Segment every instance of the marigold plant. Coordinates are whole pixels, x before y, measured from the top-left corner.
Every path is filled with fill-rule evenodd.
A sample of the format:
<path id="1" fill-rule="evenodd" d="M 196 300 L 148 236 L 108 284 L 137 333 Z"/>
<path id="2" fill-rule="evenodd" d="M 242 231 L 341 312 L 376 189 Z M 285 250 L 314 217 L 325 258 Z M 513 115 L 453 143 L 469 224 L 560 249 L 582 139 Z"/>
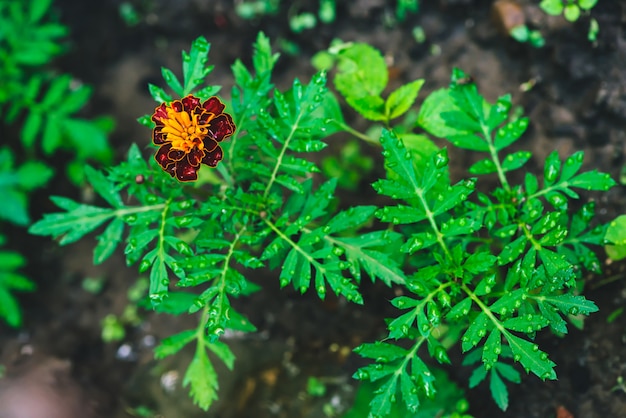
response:
<path id="1" fill-rule="evenodd" d="M 290 285 L 302 293 L 312 290 L 322 299 L 330 292 L 354 303 L 363 304 L 360 284 L 365 277 L 395 287 L 399 296 L 390 301 L 399 313 L 387 321 L 388 333 L 375 342 L 360 345 L 354 351 L 372 362 L 354 373 L 370 390 L 368 416 L 383 417 L 395 412 L 404 417 L 425 409 L 426 399 L 436 397 L 438 380 L 433 363 L 451 364 L 448 349 L 457 343 L 465 354 L 463 364 L 473 368 L 469 387 L 487 380 L 495 401 L 504 410 L 508 404 L 507 382 L 519 383 L 523 370 L 544 379 L 556 379 L 555 364 L 534 340 L 545 329 L 563 335 L 571 316 L 592 313 L 599 308 L 576 291 L 584 270 L 599 272 L 600 262 L 588 245 L 602 245 L 605 226 L 593 226 L 593 201 L 572 214 L 568 201 L 579 198 L 580 190 L 607 190 L 616 183 L 607 175 L 594 170 L 582 172 L 583 153 L 563 158 L 554 152 L 546 159 L 541 175 L 527 172 L 522 183 L 515 184 L 511 175 L 533 158 L 530 152 L 509 150 L 522 136 L 531 121 L 511 115 L 512 100 L 507 94 L 490 104 L 480 95 L 474 82 L 459 70 L 453 71 L 450 87 L 437 90 L 423 100 L 415 123 L 398 122 L 415 105 L 423 80 L 412 81 L 383 97 L 389 80 L 383 54 L 364 44 L 347 44 L 335 50 L 337 66 L 334 85 L 349 106 L 379 126 L 377 137 L 370 137 L 351 128 L 343 118 L 337 98 L 328 90 L 326 72 L 316 73 L 306 85 L 296 79 L 286 92 L 275 89 L 270 78 L 278 56 L 272 53 L 268 39 L 261 33 L 255 45 L 252 72 L 239 61 L 232 66 L 235 82 L 228 107 L 216 96 L 220 88 L 202 85 L 212 69 L 205 64 L 210 45 L 200 37 L 183 56 L 183 83 L 168 68 L 161 71 L 175 98 L 153 84 L 149 89 L 159 104 L 154 114 L 139 119 L 153 130 L 153 142 L 158 148 L 150 164 L 134 144 L 126 161 L 104 173 L 88 167 L 88 181 L 107 204 L 104 208 L 53 196 L 62 212 L 47 215 L 30 229 L 32 233 L 57 237 L 62 245 L 73 242 L 106 224 L 93 254 L 96 264 L 104 260 L 124 241 L 127 263 L 150 275 L 149 301 L 158 312 L 197 315 L 197 326 L 163 339 L 154 352 L 159 359 L 174 354 L 191 343 L 197 348 L 183 380 L 197 405 L 207 410 L 217 396 L 218 378 L 207 352 L 211 351 L 231 369 L 236 358 L 221 338 L 227 329 L 253 333 L 256 327 L 234 307 L 233 300 L 260 290 L 249 271 L 263 267 L 278 269 L 277 278 L 282 287 Z M 374 190 L 385 199 L 381 206 L 369 204 L 340 209 L 336 178 L 322 179 L 311 154 L 323 149 L 332 134 L 341 131 L 380 145 L 387 175 L 373 183 Z M 469 169 L 471 176 L 457 181 L 450 176 L 448 150 L 437 146 L 432 138 L 445 138 L 454 146 L 484 155 Z M 439 400 L 434 414 L 454 413 L 455 402 Z M 198 174 L 202 163 L 215 168 Z"/>

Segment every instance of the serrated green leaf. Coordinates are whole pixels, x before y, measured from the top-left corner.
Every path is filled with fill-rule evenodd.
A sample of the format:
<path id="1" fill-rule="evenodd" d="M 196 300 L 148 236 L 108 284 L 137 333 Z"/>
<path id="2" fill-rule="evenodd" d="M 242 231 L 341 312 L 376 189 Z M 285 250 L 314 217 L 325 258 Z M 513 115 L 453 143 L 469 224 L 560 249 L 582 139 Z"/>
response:
<path id="1" fill-rule="evenodd" d="M 179 351 L 186 345 L 197 338 L 197 330 L 187 330 L 168 337 L 161 341 L 161 342 L 154 350 L 155 358 L 162 359 L 168 356 L 175 354 Z"/>
<path id="2" fill-rule="evenodd" d="M 225 343 L 220 341 L 210 342 L 205 338 L 205 343 L 208 349 L 214 353 L 226 365 L 228 369 L 232 371 L 234 366 L 235 356 L 228 345 Z"/>
<path id="3" fill-rule="evenodd" d="M 473 253 L 467 258 L 463 264 L 464 269 L 472 273 L 476 274 L 490 270 L 497 263 L 497 257 L 487 252 L 482 251 Z"/>
<path id="4" fill-rule="evenodd" d="M 168 68 L 162 67 L 161 72 L 163 78 L 166 83 L 175 94 L 175 96 L 179 97 L 183 97 L 185 96 L 183 87 L 175 74 Z"/>
<path id="5" fill-rule="evenodd" d="M 115 208 L 119 208 L 124 206 L 122 199 L 115 187 L 102 173 L 89 166 L 85 166 L 85 174 L 88 180 L 96 192 Z"/>
<path id="6" fill-rule="evenodd" d="M 158 103 L 164 103 L 164 102 L 168 103 L 172 101 L 172 97 L 168 94 L 161 88 L 149 82 L 148 87 L 149 91 L 152 98 Z"/>
<path id="7" fill-rule="evenodd" d="M 509 146 L 519 139 L 523 134 L 527 128 L 529 124 L 528 118 L 520 118 L 508 123 L 497 131 L 495 136 L 494 143 L 495 148 L 499 151 Z"/>
<path id="8" fill-rule="evenodd" d="M 354 352 L 365 358 L 375 359 L 378 363 L 388 363 L 406 356 L 408 352 L 408 350 L 393 344 L 378 341 L 374 343 L 365 343 L 354 349 Z"/>
<path id="9" fill-rule="evenodd" d="M 520 362 L 522 366 L 542 379 L 556 380 L 556 374 L 553 368 L 557 365 L 549 359 L 546 353 L 538 349 L 535 344 L 507 332 L 504 335 L 513 353 L 515 361 Z"/>
<path id="10" fill-rule="evenodd" d="M 387 117 L 385 113 L 385 102 L 380 96 L 373 96 L 355 97 L 349 96 L 345 99 L 349 105 L 366 119 L 373 121 L 386 121 Z"/>
<path id="11" fill-rule="evenodd" d="M 328 221 L 324 229 L 325 233 L 331 234 L 342 231 L 350 230 L 358 227 L 369 221 L 376 211 L 376 206 L 357 206 L 340 212 Z"/>
<path id="12" fill-rule="evenodd" d="M 458 303 L 454 305 L 452 309 L 448 313 L 445 317 L 451 320 L 458 320 L 465 317 L 469 314 L 472 304 L 472 299 L 468 297 Z"/>
<path id="13" fill-rule="evenodd" d="M 595 170 L 585 172 L 574 177 L 566 183 L 571 186 L 581 188 L 588 190 L 593 190 L 606 191 L 617 184 L 607 173 L 602 173 Z"/>
<path id="14" fill-rule="evenodd" d="M 528 314 L 507 319 L 501 324 L 506 328 L 515 331 L 521 332 L 529 334 L 536 332 L 548 325 L 548 320 L 540 315 L 536 315 Z"/>
<path id="15" fill-rule="evenodd" d="M 492 368 L 497 362 L 498 358 L 502 351 L 501 344 L 501 333 L 498 329 L 494 329 L 490 332 L 489 336 L 485 342 L 482 352 L 482 360 L 486 368 Z"/>
<path id="16" fill-rule="evenodd" d="M 476 179 L 473 178 L 463 180 L 448 188 L 445 193 L 440 193 L 435 196 L 435 202 L 432 208 L 433 215 L 435 216 L 446 212 L 464 202 L 475 189 Z"/>
<path id="17" fill-rule="evenodd" d="M 490 321 L 489 317 L 483 312 L 480 312 L 477 317 L 473 320 L 465 333 L 462 338 L 462 348 L 463 352 L 469 351 L 472 348 L 478 344 L 487 333 L 489 327 Z"/>
<path id="18" fill-rule="evenodd" d="M 520 151 L 508 155 L 503 159 L 502 164 L 502 171 L 506 172 L 518 169 L 525 165 L 530 159 L 532 157 L 532 153 L 525 151 Z"/>
<path id="19" fill-rule="evenodd" d="M 415 101 L 420 90 L 425 80 L 417 80 L 400 87 L 390 94 L 385 103 L 385 112 L 388 120 L 395 119 L 408 111 Z"/>
<path id="20" fill-rule="evenodd" d="M 506 245 L 498 257 L 498 261 L 500 265 L 507 264 L 517 259 L 523 252 L 528 242 L 528 238 L 522 235 L 510 243 Z"/>
<path id="21" fill-rule="evenodd" d="M 182 52 L 183 74 L 184 85 L 182 97 L 192 93 L 196 87 L 204 83 L 206 77 L 211 71 L 213 67 L 206 64 L 207 63 L 210 45 L 204 37 L 200 36 L 193 41 L 188 55 L 185 51 Z"/>
<path id="22" fill-rule="evenodd" d="M 457 147 L 470 150 L 476 151 L 485 152 L 489 151 L 489 144 L 482 138 L 476 134 L 470 133 L 471 134 L 457 135 L 447 137 L 448 140 Z"/>
<path id="23" fill-rule="evenodd" d="M 593 302 L 587 299 L 582 296 L 569 294 L 564 294 L 560 295 L 551 296 L 547 295 L 538 296 L 535 298 L 539 301 L 550 304 L 565 314 L 576 315 L 582 314 L 585 315 L 598 311 L 597 305 Z"/>
<path id="24" fill-rule="evenodd" d="M 363 43 L 356 43 L 341 51 L 338 55 L 337 73 L 334 79 L 335 87 L 345 98 L 352 97 L 379 96 L 387 85 L 388 77 L 387 67 L 384 58 L 380 52 L 371 46 Z"/>
<path id="25" fill-rule="evenodd" d="M 211 405 L 217 398 L 217 392 L 218 386 L 217 375 L 208 357 L 203 345 L 198 344 L 193 358 L 185 374 L 183 381 L 183 387 L 190 386 L 190 395 L 194 403 L 206 412 Z"/>
<path id="26" fill-rule="evenodd" d="M 102 234 L 98 236 L 98 243 L 94 249 L 93 262 L 96 265 L 100 264 L 110 256 L 114 252 L 122 238 L 122 234 L 124 229 L 124 221 L 120 218 L 116 218 L 110 223 Z"/>

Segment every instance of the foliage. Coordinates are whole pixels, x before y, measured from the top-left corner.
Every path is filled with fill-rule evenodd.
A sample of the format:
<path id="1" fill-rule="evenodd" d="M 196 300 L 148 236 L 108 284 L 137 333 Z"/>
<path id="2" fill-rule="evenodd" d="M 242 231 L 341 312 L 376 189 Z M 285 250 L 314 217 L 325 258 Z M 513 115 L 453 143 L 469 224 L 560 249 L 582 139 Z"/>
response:
<path id="1" fill-rule="evenodd" d="M 598 0 L 542 0 L 540 4 L 541 9 L 548 14 L 556 16 L 563 15 L 568 21 L 573 22 L 577 21 L 583 11 L 589 11 L 597 4 Z"/>
<path id="2" fill-rule="evenodd" d="M 511 97 L 505 94 L 494 105 L 485 101 L 472 81 L 458 69 L 453 71 L 451 87 L 430 93 L 414 119 L 409 118 L 424 80 L 414 80 L 387 93 L 389 76 L 380 52 L 364 44 L 347 44 L 337 50 L 334 85 L 349 106 L 373 123 L 377 138 L 357 132 L 346 124 L 335 96 L 327 89 L 327 72 L 319 71 L 307 84 L 295 79 L 287 92 L 274 88 L 271 76 L 279 55 L 272 53 L 269 40 L 260 33 L 249 69 L 239 60 L 232 66 L 235 82 L 227 111 L 238 128 L 231 138 L 220 143 L 225 156 L 215 170 L 202 169 L 197 182 L 181 184 L 133 145 L 126 161 L 103 172 L 88 167 L 84 172 L 103 205 L 87 204 L 56 196 L 51 199 L 62 211 L 47 215 L 29 229 L 31 233 L 56 237 L 61 245 L 74 242 L 99 228 L 93 262 L 101 263 L 123 244 L 127 262 L 149 276 L 149 304 L 160 313 L 198 315 L 197 326 L 164 339 L 155 350 L 157 359 L 175 354 L 188 344 L 195 344 L 195 354 L 183 378 L 195 402 L 206 410 L 217 397 L 218 381 L 209 350 L 232 369 L 235 356 L 220 338 L 227 329 L 253 333 L 255 326 L 237 310 L 234 300 L 260 290 L 252 270 L 267 267 L 276 270 L 281 287 L 291 286 L 302 293 L 311 290 L 323 299 L 329 291 L 354 303 L 363 304 L 359 286 L 364 277 L 395 287 L 400 295 L 390 302 L 398 311 L 397 317 L 388 319 L 388 335 L 378 341 L 360 345 L 354 352 L 373 362 L 357 370 L 355 377 L 374 388 L 369 397 L 369 417 L 386 416 L 396 410 L 418 413 L 446 382 L 431 370 L 430 359 L 449 365 L 448 349 L 458 342 L 465 355 L 464 364 L 474 367 L 470 387 L 487 380 L 497 404 L 505 410 L 509 397 L 504 381 L 519 382 L 522 370 L 544 379 L 556 379 L 555 365 L 533 340 L 538 332 L 547 328 L 558 334 L 567 333 L 567 316 L 593 313 L 598 307 L 575 292 L 584 268 L 597 273 L 601 264 L 587 245 L 601 245 L 606 227 L 590 227 L 595 204 L 588 203 L 572 215 L 568 201 L 579 198 L 578 190 L 607 190 L 615 184 L 607 175 L 594 170 L 582 172 L 583 155 L 580 151 L 562 160 L 555 151 L 545 161 L 542 177 L 528 172 L 518 185 L 519 170 L 533 158 L 529 152 L 513 149 L 529 124 L 528 119 L 510 117 Z M 313 155 L 326 147 L 325 138 L 341 130 L 382 146 L 386 176 L 372 185 L 385 204 L 380 207 L 371 204 L 344 209 L 338 200 L 337 179 L 321 179 Z M 220 88 L 203 84 L 213 68 L 207 65 L 208 43 L 199 37 L 183 55 L 182 81 L 166 68 L 161 71 L 171 94 L 156 85 L 149 88 L 158 104 L 191 94 L 205 101 Z M 448 150 L 436 146 L 429 136 L 446 139 L 455 147 L 484 154 L 470 169 L 471 177 L 454 182 L 450 177 Z M 143 116 L 139 121 L 153 128 L 151 117 Z"/>
<path id="3" fill-rule="evenodd" d="M 0 318 L 3 318 L 10 326 L 19 327 L 22 322 L 22 314 L 18 302 L 11 293 L 15 291 L 32 291 L 34 288 L 34 283 L 27 278 L 15 271 L 25 264 L 25 259 L 21 254 L 11 251 L 0 251 Z M 0 236 L 0 245 L 4 245 L 6 241 L 4 236 Z"/>
<path id="4" fill-rule="evenodd" d="M 30 223 L 29 210 L 30 196 L 34 189 L 45 186 L 55 173 L 49 161 L 59 149 L 65 149 L 74 160 L 68 167 L 68 175 L 76 184 L 81 180 L 83 164 L 90 158 L 106 163 L 111 155 L 106 138 L 106 133 L 110 128 L 110 121 L 103 118 L 92 122 L 75 116 L 89 99 L 91 91 L 89 87 L 77 84 L 69 74 L 58 74 L 50 70 L 49 63 L 64 50 L 63 42 L 68 29 L 54 20 L 51 0 L 35 0 L 27 2 L 0 0 L 0 121 L 6 126 L 13 124 L 19 126 L 19 136 L 9 129 L 0 150 L 0 191 L 4 199 L 3 204 L 0 208 L 0 222 L 8 222 L 23 227 Z M 21 322 L 17 301 L 10 296 L 9 290 L 31 290 L 34 286 L 32 282 L 12 271 L 25 262 L 21 255 L 11 252 L 5 252 L 1 255 L 8 260 L 0 280 L 0 317 L 13 326 L 19 326 Z"/>
<path id="5" fill-rule="evenodd" d="M 546 13 L 553 16 L 558 16 L 562 15 L 568 22 L 576 22 L 584 12 L 588 14 L 591 9 L 596 6 L 599 0 L 542 0 L 539 7 Z M 588 39 L 591 41 L 595 41 L 599 28 L 597 20 L 591 17 L 588 33 Z"/>
<path id="6" fill-rule="evenodd" d="M 66 27 L 50 19 L 52 0 L 36 0 L 29 2 L 17 2 L 9 0 L 0 0 L 0 73 L 2 77 L 0 84 L 0 117 L 5 124 L 23 120 L 20 137 L 24 155 L 32 159 L 38 154 L 34 151 L 40 150 L 46 157 L 50 157 L 60 149 L 68 150 L 75 159 L 68 167 L 68 175 L 77 184 L 82 178 L 81 169 L 87 159 L 95 159 L 101 162 L 108 162 L 111 156 L 106 136 L 113 124 L 107 117 L 91 121 L 75 116 L 85 105 L 91 95 L 91 88 L 78 83 L 68 74 L 56 74 L 44 67 L 64 50 L 62 42 L 67 33 Z M 83 139 L 90 138 L 90 142 Z"/>

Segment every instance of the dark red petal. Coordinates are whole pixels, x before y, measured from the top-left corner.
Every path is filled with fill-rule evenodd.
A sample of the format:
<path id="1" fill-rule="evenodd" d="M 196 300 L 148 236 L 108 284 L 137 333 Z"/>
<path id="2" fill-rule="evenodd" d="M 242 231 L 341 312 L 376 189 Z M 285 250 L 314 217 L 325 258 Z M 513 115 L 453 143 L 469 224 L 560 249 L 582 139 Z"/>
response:
<path id="1" fill-rule="evenodd" d="M 189 112 L 199 106 L 200 106 L 200 99 L 193 96 L 193 95 L 189 95 L 182 99 L 182 101 L 183 107 L 186 112 Z"/>
<path id="2" fill-rule="evenodd" d="M 209 99 L 202 103 L 202 107 L 215 115 L 217 115 L 221 114 L 225 107 L 225 105 L 215 96 L 213 96 L 209 98 Z"/>
<path id="3" fill-rule="evenodd" d="M 165 139 L 167 135 L 160 131 L 162 131 L 162 126 L 157 126 L 157 127 L 153 129 L 152 142 L 156 145 L 161 145 L 167 142 L 166 141 Z"/>
<path id="4" fill-rule="evenodd" d="M 173 161 L 179 161 L 185 156 L 185 152 L 181 150 L 175 149 L 171 149 L 168 153 L 168 158 Z"/>
<path id="5" fill-rule="evenodd" d="M 163 170 L 173 177 L 175 176 L 175 164 L 173 163 L 168 166 L 168 167 Z"/>
<path id="6" fill-rule="evenodd" d="M 204 148 L 205 152 L 212 152 L 218 145 L 217 141 L 208 136 L 206 136 L 203 141 L 204 145 Z"/>
<path id="7" fill-rule="evenodd" d="M 171 148 L 171 144 L 165 144 L 158 149 L 155 155 L 155 159 L 160 166 L 164 169 L 166 169 L 168 165 L 172 164 L 173 163 L 168 156 L 168 154 Z"/>
<path id="8" fill-rule="evenodd" d="M 181 101 L 180 100 L 176 100 L 172 102 L 170 106 L 173 109 L 177 112 L 182 112 L 184 108 L 184 107 Z"/>
<path id="9" fill-rule="evenodd" d="M 167 119 L 168 117 L 166 109 L 167 107 L 165 103 L 163 103 L 156 108 L 154 113 L 151 118 L 155 123 L 162 125 L 161 119 Z"/>
<path id="10" fill-rule="evenodd" d="M 232 135 L 235 131 L 235 126 L 230 115 L 226 114 L 221 114 L 210 122 L 210 125 L 208 129 L 209 135 L 214 139 L 219 142 L 228 137 Z"/>
<path id="11" fill-rule="evenodd" d="M 182 160 L 177 162 L 175 170 L 176 178 L 180 181 L 190 181 L 197 180 L 197 171 L 199 167 L 195 167 L 189 164 L 188 160 L 186 158 Z"/>
<path id="12" fill-rule="evenodd" d="M 220 146 L 216 147 L 212 152 L 206 153 L 204 158 L 202 159 L 202 163 L 207 165 L 211 167 L 216 167 L 218 163 L 222 160 L 223 156 L 223 152 Z"/>
<path id="13" fill-rule="evenodd" d="M 195 146 L 187 155 L 188 160 L 191 165 L 195 167 L 196 167 L 200 164 L 203 157 L 204 157 L 205 153 L 204 151 L 199 149 Z"/>

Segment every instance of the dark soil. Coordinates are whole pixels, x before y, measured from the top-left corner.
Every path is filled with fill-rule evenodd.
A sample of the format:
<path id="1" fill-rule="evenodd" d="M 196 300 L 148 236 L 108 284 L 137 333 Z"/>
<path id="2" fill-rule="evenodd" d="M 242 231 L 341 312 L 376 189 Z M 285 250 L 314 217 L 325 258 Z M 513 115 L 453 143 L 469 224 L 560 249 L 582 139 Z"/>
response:
<path id="1" fill-rule="evenodd" d="M 626 88 L 626 1 L 603 1 L 591 12 L 601 28 L 597 42 L 587 41 L 588 16 L 573 24 L 543 14 L 532 0 L 518 2 L 528 24 L 542 31 L 547 43 L 538 50 L 501 35 L 491 10 L 491 1 L 453 0 L 423 1 L 420 12 L 403 23 L 388 24 L 395 2 L 380 0 L 340 1 L 336 22 L 297 35 L 289 31 L 286 6 L 279 15 L 246 21 L 235 15 L 231 0 L 131 1 L 141 18 L 136 26 L 125 25 L 118 11 L 122 1 L 91 2 L 79 0 L 56 0 L 61 21 L 71 28 L 70 51 L 57 65 L 96 89 L 87 115 L 111 114 L 118 123 L 111 140 L 121 160 L 132 141 L 147 147 L 151 134 L 135 120 L 156 106 L 148 94 L 147 83 L 161 84 L 160 66 L 179 69 L 181 49 L 188 50 L 191 41 L 202 34 L 212 45 L 209 59 L 215 66 L 210 83 L 223 85 L 227 95 L 233 82 L 229 67 L 237 57 L 249 64 L 254 39 L 262 29 L 277 47 L 286 40 L 300 48 L 295 56 L 283 52 L 274 81 L 283 90 L 297 77 L 306 81 L 314 71 L 310 64 L 312 53 L 327 48 L 332 38 L 366 42 L 380 49 L 389 60 L 394 86 L 419 78 L 427 80 L 421 96 L 448 84 L 452 67 L 459 67 L 471 75 L 488 101 L 508 92 L 531 119 L 531 127 L 519 145 L 535 154 L 530 169 L 540 172 L 545 156 L 556 148 L 562 156 L 584 149 L 586 169 L 599 168 L 617 178 L 625 162 Z M 236 303 L 259 329 L 257 334 L 226 337 L 238 359 L 232 373 L 216 362 L 220 376 L 220 400 L 208 415 L 191 405 L 185 389 L 181 388 L 182 376 L 192 354 L 188 352 L 156 363 L 151 348 L 162 338 L 194 325 L 194 317 L 165 317 L 145 311 L 142 326 L 129 327 L 124 342 L 105 345 L 100 338 L 101 321 L 109 312 L 120 316 L 127 303 L 127 291 L 137 278 L 135 267 L 127 268 L 120 252 L 100 266 L 93 267 L 91 253 L 95 240 L 60 248 L 53 242 L 30 237 L 18 230 L 11 231 L 16 247 L 31 258 L 27 273 L 38 282 L 38 292 L 22 297 L 26 315 L 25 327 L 19 333 L 0 327 L 3 363 L 11 365 L 21 353 L 33 351 L 41 356 L 69 360 L 71 377 L 82 386 L 101 417 L 130 417 L 131 408 L 145 405 L 164 417 L 323 417 L 322 405 L 329 402 L 347 408 L 354 396 L 355 385 L 350 376 L 361 363 L 350 350 L 361 343 L 384 336 L 384 317 L 392 314 L 388 303 L 393 291 L 373 284 L 364 284 L 365 306 L 354 306 L 334 298 L 321 303 L 315 296 L 279 290 L 275 272 L 265 272 L 254 279 L 264 290 Z M 472 412 L 475 417 L 553 417 L 566 418 L 565 409 L 575 417 L 626 417 L 626 388 L 616 388 L 618 379 L 626 373 L 626 314 L 609 323 L 606 317 L 626 303 L 624 265 L 612 264 L 602 277 L 589 277 L 587 294 L 601 309 L 585 321 L 583 331 L 573 329 L 568 336 L 539 335 L 542 346 L 557 364 L 558 381 L 543 382 L 530 375 L 518 386 L 510 386 L 510 407 L 505 414 L 496 409 L 485 386 L 467 392 Z M 600 218 L 605 222 L 625 212 L 626 192 L 620 185 L 598 199 Z M 76 193 L 56 184 L 36 198 L 35 216 L 54 210 L 46 195 Z M 328 381 L 328 393 L 320 399 L 306 395 L 306 380 L 311 375 Z M 451 156 L 456 177 L 463 175 L 474 156 L 455 150 Z M 105 288 L 97 296 L 82 290 L 81 283 L 87 277 L 105 278 Z M 468 370 L 449 367 L 453 380 L 466 387 Z M 415 41 L 410 31 L 419 24 L 428 38 L 421 45 Z M 364 203 L 351 194 L 347 204 Z M 535 86 L 526 92 L 521 86 L 530 81 Z M 330 140 L 341 142 L 348 138 L 338 135 Z"/>

